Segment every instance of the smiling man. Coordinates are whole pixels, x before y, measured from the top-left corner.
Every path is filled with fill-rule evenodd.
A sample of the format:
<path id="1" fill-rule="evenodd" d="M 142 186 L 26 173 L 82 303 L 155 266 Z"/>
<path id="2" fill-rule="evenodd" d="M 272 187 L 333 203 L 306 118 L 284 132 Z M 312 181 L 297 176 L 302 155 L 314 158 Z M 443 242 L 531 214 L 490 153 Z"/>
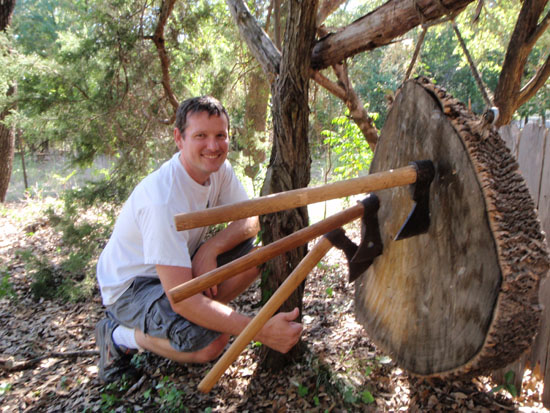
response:
<path id="1" fill-rule="evenodd" d="M 206 229 L 200 228 L 179 232 L 175 228 L 174 215 L 241 201 L 247 199 L 246 193 L 226 159 L 229 146 L 229 117 L 221 103 L 212 97 L 204 96 L 186 100 L 178 108 L 174 133 L 175 142 L 179 150 L 172 158 L 138 184 L 124 205 L 115 225 L 113 233 L 98 261 L 97 276 L 107 316 L 96 325 L 96 341 L 100 351 L 99 376 L 102 381 L 111 382 L 120 379 L 123 374 L 135 374 L 130 358 L 141 348 L 181 363 L 203 363 L 215 359 L 223 350 L 231 335 L 238 335 L 251 320 L 226 305 L 245 290 L 258 275 L 258 268 L 250 269 L 199 294 L 177 303 L 172 302 L 166 294 L 168 290 L 245 254 L 252 249 L 252 242 L 259 229 L 257 217 L 235 221 L 214 236 L 205 241 Z M 294 322 L 298 315 L 298 308 L 288 313 L 280 313 L 272 317 L 255 339 L 280 352 L 286 352 L 296 344 L 302 332 L 301 324 Z"/>

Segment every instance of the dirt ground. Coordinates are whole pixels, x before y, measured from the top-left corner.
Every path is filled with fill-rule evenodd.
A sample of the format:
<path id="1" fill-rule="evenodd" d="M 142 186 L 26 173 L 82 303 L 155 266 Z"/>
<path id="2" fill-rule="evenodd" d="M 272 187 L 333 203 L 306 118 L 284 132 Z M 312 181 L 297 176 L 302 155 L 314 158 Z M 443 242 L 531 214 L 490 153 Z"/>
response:
<path id="1" fill-rule="evenodd" d="M 63 303 L 49 300 L 33 301 L 29 288 L 31 280 L 22 262 L 15 258 L 15 250 L 31 249 L 37 253 L 55 252 L 60 241 L 59 236 L 40 213 L 40 206 L 27 202 L 6 204 L 0 212 L 0 268 L 8 275 L 17 297 L 0 299 L 0 412 L 128 411 L 253 412 L 265 411 L 284 412 L 406 411 L 459 412 L 545 411 L 540 402 L 542 384 L 527 371 L 520 396 L 513 398 L 505 390 L 491 391 L 497 385 L 488 377 L 478 377 L 472 380 L 458 381 L 421 380 L 410 376 L 371 343 L 366 332 L 354 319 L 353 285 L 347 283 L 347 269 L 342 253 L 333 250 L 307 278 L 303 312 L 305 351 L 302 360 L 280 372 L 268 372 L 258 368 L 258 350 L 252 343 L 222 377 L 210 393 L 202 394 L 197 391 L 197 386 L 212 365 L 179 365 L 142 352 L 134 361 L 141 374 L 133 380 L 105 386 L 97 378 L 98 355 L 93 335 L 95 324 L 103 315 L 98 292 L 91 301 L 83 303 Z M 235 307 L 248 315 L 258 312 L 259 295 L 256 283 L 235 302 Z"/>

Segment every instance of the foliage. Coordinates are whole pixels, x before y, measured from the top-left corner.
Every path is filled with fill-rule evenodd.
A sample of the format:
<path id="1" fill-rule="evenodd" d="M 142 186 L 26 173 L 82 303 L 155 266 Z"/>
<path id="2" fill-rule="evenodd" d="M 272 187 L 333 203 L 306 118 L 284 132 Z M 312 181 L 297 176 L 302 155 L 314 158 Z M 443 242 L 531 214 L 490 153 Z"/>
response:
<path id="1" fill-rule="evenodd" d="M 46 213 L 48 222 L 62 233 L 62 245 L 58 246 L 55 255 L 51 258 L 48 254 L 33 250 L 21 250 L 16 254 L 25 264 L 26 269 L 33 280 L 31 284 L 31 292 L 35 300 L 44 299 L 58 299 L 75 302 L 87 299 L 96 292 L 95 269 L 95 263 L 102 248 L 111 231 L 117 209 L 110 204 L 106 203 L 92 209 L 89 206 L 90 199 L 86 199 L 85 194 L 97 195 L 94 191 L 88 192 L 79 189 L 64 192 L 63 203 L 58 203 L 49 207 Z M 35 233 L 29 232 L 27 236 L 32 237 Z"/>
<path id="2" fill-rule="evenodd" d="M 10 280 L 10 275 L 8 270 L 4 268 L 0 268 L 0 299 L 6 297 L 13 299 L 17 297 L 16 293 Z"/>
<path id="3" fill-rule="evenodd" d="M 351 122 L 348 111 L 346 115 L 337 117 L 332 120 L 333 130 L 324 130 L 322 133 L 325 138 L 324 143 L 337 158 L 337 162 L 332 175 L 333 180 L 338 180 L 356 177 L 368 168 L 372 159 L 373 153 L 357 125 Z M 374 119 L 378 118 L 376 114 L 369 114 Z"/>
<path id="4" fill-rule="evenodd" d="M 0 384 L 0 396 L 4 395 L 12 389 L 12 384 L 8 382 Z"/>
<path id="5" fill-rule="evenodd" d="M 457 24 L 469 51 L 489 91 L 496 89 L 509 40 L 522 3 L 509 0 L 486 1 L 479 19 L 476 23 L 472 24 L 475 7 L 470 7 L 457 18 Z M 456 97 L 467 104 L 471 102 L 472 109 L 479 114 L 486 107 L 465 56 L 459 45 L 450 23 L 429 28 L 425 39 L 416 73 L 431 77 L 444 86 Z M 550 45 L 550 33 L 546 33 L 538 41 L 529 58 L 527 67 L 523 75 L 526 83 L 547 58 Z M 518 114 L 522 116 L 529 114 L 544 114 L 545 110 L 550 110 L 549 87 L 547 82 L 546 86 L 540 89 L 536 96 L 519 110 Z"/>
<path id="6" fill-rule="evenodd" d="M 161 411 L 172 412 L 178 412 L 189 411 L 183 404 L 182 399 L 185 393 L 177 388 L 176 384 L 172 382 L 168 376 L 164 376 L 156 385 L 154 388 L 150 388 L 144 392 L 143 396 L 145 399 L 149 399 L 153 397 L 153 390 L 155 390 L 157 395 L 154 399 L 156 404 Z"/>
<path id="7" fill-rule="evenodd" d="M 518 392 L 517 388 L 514 383 L 515 376 L 515 372 L 512 370 L 509 371 L 504 374 L 504 384 L 500 385 L 497 386 L 492 389 L 491 390 L 492 393 L 497 392 L 501 390 L 506 390 L 512 397 L 516 397 L 518 396 Z"/>
<path id="8" fill-rule="evenodd" d="M 128 390 L 132 384 L 128 377 L 124 374 L 120 380 L 110 383 L 104 386 L 101 390 L 101 411 L 108 412 L 113 411 L 116 406 L 122 401 L 121 396 L 125 394 Z"/>
<path id="9" fill-rule="evenodd" d="M 249 194 L 256 196 L 260 196 L 260 191 L 267 168 L 271 148 L 270 142 L 265 132 L 257 132 L 252 134 L 252 138 L 246 142 L 242 141 L 240 136 L 234 137 L 232 151 L 227 155 L 237 175 L 243 178 L 241 181 Z"/>
<path id="10" fill-rule="evenodd" d="M 25 141 L 33 150 L 54 145 L 72 154 L 74 163 L 88 167 L 97 155 L 104 154 L 116 159 L 116 172 L 108 178 L 119 182 L 96 186 L 96 190 L 101 191 L 108 187 L 133 187 L 136 181 L 155 168 L 174 151 L 171 128 L 163 120 L 170 118 L 174 110 L 168 101 L 161 83 L 162 76 L 157 51 L 151 39 L 158 20 L 159 2 L 139 3 L 122 0 L 63 1 L 39 0 L 18 1 L 14 16 L 14 43 L 22 59 L 15 74 L 19 85 L 18 94 L 14 96 L 19 108 L 8 120 L 20 129 Z M 229 107 L 238 103 L 239 94 L 228 88 L 240 72 L 233 69 L 239 65 L 240 43 L 236 41 L 223 1 L 178 2 L 165 30 L 165 43 L 171 63 L 170 72 L 173 92 L 182 99 L 197 94 L 212 94 L 222 99 L 227 95 Z M 224 63 L 233 60 L 232 66 Z"/>
<path id="11" fill-rule="evenodd" d="M 371 404 L 376 401 L 370 389 L 359 386 L 352 382 L 348 381 L 346 377 L 334 373 L 324 364 L 317 358 L 313 357 L 309 362 L 309 366 L 316 374 L 316 380 L 315 385 L 311 388 L 297 381 L 292 382 L 297 388 L 298 395 L 303 398 L 310 398 L 315 406 L 319 406 L 320 403 L 318 393 L 325 392 L 335 394 L 339 394 L 346 405 L 351 405 L 357 408 L 362 404 Z M 364 374 L 367 376 L 371 372 Z"/>

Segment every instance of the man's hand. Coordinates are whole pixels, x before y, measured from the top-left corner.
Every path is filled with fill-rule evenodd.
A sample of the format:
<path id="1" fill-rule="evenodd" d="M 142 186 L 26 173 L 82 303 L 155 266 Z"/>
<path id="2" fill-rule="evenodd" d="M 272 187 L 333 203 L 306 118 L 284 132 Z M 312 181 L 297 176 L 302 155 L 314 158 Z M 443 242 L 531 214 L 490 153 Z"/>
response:
<path id="1" fill-rule="evenodd" d="M 209 248 L 207 242 L 198 249 L 193 258 L 192 263 L 192 273 L 193 279 L 204 274 L 217 268 L 217 254 Z M 204 294 L 211 299 L 215 299 L 217 292 L 217 286 L 215 285 L 204 291 Z"/>
<path id="2" fill-rule="evenodd" d="M 256 339 L 271 348 L 282 353 L 286 353 L 299 341 L 303 328 L 302 324 L 293 321 L 299 316 L 299 311 L 297 307 L 291 312 L 282 312 L 275 315 L 269 319 L 257 336 Z"/>

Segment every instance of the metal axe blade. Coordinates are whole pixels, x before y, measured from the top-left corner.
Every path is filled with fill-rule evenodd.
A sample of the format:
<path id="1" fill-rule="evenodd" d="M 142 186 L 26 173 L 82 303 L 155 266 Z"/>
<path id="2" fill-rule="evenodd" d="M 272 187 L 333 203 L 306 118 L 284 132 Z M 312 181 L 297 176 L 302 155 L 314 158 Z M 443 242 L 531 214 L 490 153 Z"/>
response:
<path id="1" fill-rule="evenodd" d="M 359 247 L 347 237 L 344 230 L 340 228 L 333 230 L 324 236 L 337 248 L 343 250 L 348 262 L 349 272 L 349 282 L 353 282 L 362 274 L 366 271 L 376 257 L 382 253 L 383 247 L 380 234 L 377 216 L 377 212 L 379 208 L 379 200 L 377 196 L 373 194 L 369 194 L 366 198 L 359 202 L 363 203 L 364 210 L 362 220 L 362 238 Z"/>
<path id="2" fill-rule="evenodd" d="M 430 224 L 429 195 L 430 186 L 435 176 L 435 169 L 432 161 L 427 160 L 410 163 L 417 169 L 417 181 L 411 186 L 412 196 L 414 203 L 412 209 L 407 218 L 395 238 L 395 241 L 400 240 L 422 234 L 428 231 Z"/>

